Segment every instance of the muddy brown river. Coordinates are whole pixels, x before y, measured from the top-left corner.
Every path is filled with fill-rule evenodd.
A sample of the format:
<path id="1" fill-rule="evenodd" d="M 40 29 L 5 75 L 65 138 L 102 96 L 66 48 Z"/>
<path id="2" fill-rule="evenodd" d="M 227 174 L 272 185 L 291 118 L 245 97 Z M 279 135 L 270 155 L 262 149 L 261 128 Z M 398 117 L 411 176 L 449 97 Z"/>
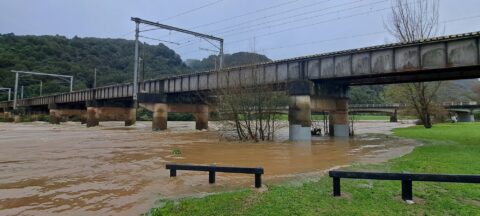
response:
<path id="1" fill-rule="evenodd" d="M 150 132 L 150 122 L 138 122 L 134 127 L 123 127 L 121 122 L 102 122 L 100 127 L 88 129 L 78 123 L 68 122 L 61 125 L 52 125 L 40 122 L 16 124 L 8 123 L 0 123 L 0 215 L 139 215 L 148 211 L 160 198 L 174 198 L 242 188 L 253 188 L 253 176 L 241 174 L 217 174 L 216 184 L 208 185 L 208 173 L 202 172 L 178 171 L 177 178 L 170 178 L 168 170 L 164 168 L 166 163 L 170 162 L 195 164 L 262 167 L 266 170 L 262 182 L 266 185 L 284 181 L 299 181 L 320 175 L 330 168 L 361 162 L 378 162 L 402 155 L 412 150 L 418 143 L 385 135 L 393 128 L 410 126 L 410 124 L 379 122 L 361 122 L 356 124 L 358 137 L 351 139 L 334 139 L 323 137 L 314 138 L 311 143 L 288 143 L 287 129 L 280 129 L 277 141 L 264 143 L 228 142 L 220 138 L 215 131 L 194 131 L 194 122 L 169 122 L 169 130 L 162 132 Z M 372 132 L 381 133 L 376 135 L 365 135 Z"/>

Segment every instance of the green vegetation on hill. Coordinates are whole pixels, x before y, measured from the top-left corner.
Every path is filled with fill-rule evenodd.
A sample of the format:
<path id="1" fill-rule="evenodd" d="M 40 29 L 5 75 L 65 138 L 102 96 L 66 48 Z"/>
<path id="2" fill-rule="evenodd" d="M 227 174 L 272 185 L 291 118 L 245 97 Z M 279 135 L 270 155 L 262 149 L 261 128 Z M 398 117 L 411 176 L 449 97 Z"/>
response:
<path id="1" fill-rule="evenodd" d="M 132 81 L 134 52 L 134 42 L 130 40 L 118 39 L 83 38 L 75 37 L 70 39 L 62 36 L 17 36 L 13 34 L 0 34 L 0 87 L 14 87 L 14 74 L 9 70 L 22 70 L 71 75 L 75 76 L 74 89 L 84 89 L 93 85 L 94 68 L 97 68 L 97 86 L 128 82 Z M 142 45 L 140 47 L 140 55 L 144 60 L 141 66 L 145 72 L 144 77 L 147 79 L 188 72 L 188 68 L 177 54 L 162 44 L 156 45 Z M 41 79 L 44 83 L 43 93 L 45 94 L 68 90 L 68 85 L 59 85 L 60 81 L 51 77 L 35 76 L 26 76 L 21 79 L 20 85 L 28 86 L 25 90 L 25 97 L 31 97 L 39 94 L 39 83 Z M 6 99 L 6 95 L 0 95 L 0 100 Z"/>
<path id="2" fill-rule="evenodd" d="M 399 181 L 353 180 L 342 179 L 342 197 L 332 197 L 332 180 L 326 176 L 320 178 L 315 182 L 308 182 L 298 186 L 285 184 L 277 185 L 268 185 L 268 190 L 264 192 L 259 192 L 249 189 L 212 195 L 202 198 L 187 198 L 177 201 L 163 200 L 164 207 L 152 209 L 150 213 L 154 215 L 480 215 L 480 184 L 468 184 L 421 182 L 413 182 L 414 204 L 410 206 L 400 199 L 401 189 Z M 477 174 L 480 167 L 478 162 L 480 133 L 480 124 L 476 123 L 464 124 L 441 124 L 431 129 L 425 129 L 419 126 L 395 130 L 395 134 L 402 137 L 425 140 L 425 145 L 416 148 L 413 152 L 405 156 L 375 165 L 357 165 L 346 169 L 351 170 L 424 173 Z"/>
<path id="3" fill-rule="evenodd" d="M 254 53 L 246 52 L 240 52 L 232 54 L 224 54 L 224 67 L 232 67 L 236 66 L 254 64 L 254 63 L 267 62 L 272 61 L 264 55 Z M 210 55 L 210 56 L 201 60 L 191 59 L 186 60 L 186 63 L 192 70 L 197 72 L 213 70 L 218 66 L 218 56 L 214 55 Z"/>

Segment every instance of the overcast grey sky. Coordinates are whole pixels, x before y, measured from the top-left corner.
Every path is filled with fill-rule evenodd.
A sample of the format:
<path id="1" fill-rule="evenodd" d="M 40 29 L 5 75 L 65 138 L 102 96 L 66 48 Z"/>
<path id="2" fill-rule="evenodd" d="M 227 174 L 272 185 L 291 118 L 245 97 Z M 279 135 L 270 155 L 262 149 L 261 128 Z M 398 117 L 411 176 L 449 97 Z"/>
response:
<path id="1" fill-rule="evenodd" d="M 256 51 L 274 59 L 280 59 L 381 44 L 394 41 L 385 30 L 383 24 L 390 12 L 391 0 L 184 0 L 140 0 L 134 1 L 116 0 L 0 0 L 0 33 L 14 33 L 18 35 L 57 35 L 87 37 L 118 38 L 133 39 L 134 24 L 129 17 L 138 17 L 225 38 L 225 48 L 227 53 L 242 51 Z M 440 0 L 440 19 L 444 28 L 440 34 L 453 34 L 480 31 L 480 0 Z M 212 53 L 198 48 L 216 49 L 206 42 L 198 39 L 192 39 L 188 36 L 163 30 L 144 32 L 144 36 L 170 41 L 180 42 L 180 45 L 166 44 L 181 55 L 183 59 L 205 57 Z M 147 43 L 156 44 L 159 42 L 145 39 Z"/>

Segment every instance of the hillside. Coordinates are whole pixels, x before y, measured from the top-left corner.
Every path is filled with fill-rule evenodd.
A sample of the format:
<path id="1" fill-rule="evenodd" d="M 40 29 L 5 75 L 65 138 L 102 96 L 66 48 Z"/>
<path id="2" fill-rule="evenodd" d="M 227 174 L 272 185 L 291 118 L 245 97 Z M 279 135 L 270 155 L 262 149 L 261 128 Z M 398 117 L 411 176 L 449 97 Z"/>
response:
<path id="1" fill-rule="evenodd" d="M 254 53 L 246 52 L 239 52 L 232 54 L 224 54 L 224 67 L 230 67 L 242 65 L 246 65 L 256 63 L 272 61 L 264 55 Z M 216 68 L 215 65 L 218 65 L 218 56 L 214 55 L 210 55 L 210 56 L 201 60 L 194 59 L 190 59 L 186 60 L 186 64 L 194 71 L 198 72 L 212 70 Z"/>
<path id="2" fill-rule="evenodd" d="M 130 40 L 118 39 L 83 38 L 75 37 L 71 39 L 61 36 L 17 36 L 13 34 L 0 35 L 0 82 L 1 87 L 14 87 L 14 74 L 9 70 L 23 70 L 74 75 L 75 79 L 74 89 L 84 89 L 93 85 L 93 69 L 97 68 L 97 86 L 126 82 L 132 81 L 134 50 L 134 42 Z M 145 78 L 156 78 L 168 75 L 188 72 L 188 68 L 177 54 L 162 44 L 144 46 L 143 43 L 140 47 L 140 55 L 144 59 L 144 65 L 140 65 L 145 69 Z M 38 92 L 40 79 L 44 82 L 44 93 L 48 94 L 56 91 L 69 89 L 67 85 L 58 85 L 63 81 L 52 78 L 37 76 L 28 76 L 21 79 L 20 85 L 26 85 L 25 96 L 35 96 Z"/>

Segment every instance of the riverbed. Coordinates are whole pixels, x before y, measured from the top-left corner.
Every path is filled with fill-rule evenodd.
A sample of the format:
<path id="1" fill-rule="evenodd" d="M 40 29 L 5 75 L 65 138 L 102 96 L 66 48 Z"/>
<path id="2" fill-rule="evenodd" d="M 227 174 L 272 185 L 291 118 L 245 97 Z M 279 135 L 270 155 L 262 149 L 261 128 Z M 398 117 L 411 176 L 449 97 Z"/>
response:
<path id="1" fill-rule="evenodd" d="M 0 122 L 0 215 L 138 215 L 147 211 L 161 198 L 175 198 L 243 188 L 253 188 L 253 176 L 241 174 L 218 174 L 216 184 L 208 185 L 208 174 L 203 172 L 178 171 L 178 176 L 171 179 L 164 165 L 169 162 L 194 164 L 261 167 L 266 170 L 262 180 L 266 187 L 270 184 L 286 181 L 297 181 L 321 175 L 330 168 L 358 163 L 376 163 L 406 154 L 419 144 L 415 141 L 397 138 L 390 135 L 393 128 L 412 126 L 411 122 L 395 123 L 378 121 L 356 122 L 356 137 L 348 139 L 335 139 L 327 137 L 314 137 L 311 142 L 292 143 L 288 141 L 288 128 L 279 129 L 276 142 L 255 143 L 225 141 L 213 128 L 209 131 L 194 131 L 194 122 L 168 122 L 169 130 L 160 132 L 151 132 L 149 122 L 137 122 L 136 126 L 126 127 L 122 126 L 122 122 L 102 122 L 100 127 L 90 128 L 75 122 L 68 122 L 57 125 L 40 122 L 13 124 Z"/>

